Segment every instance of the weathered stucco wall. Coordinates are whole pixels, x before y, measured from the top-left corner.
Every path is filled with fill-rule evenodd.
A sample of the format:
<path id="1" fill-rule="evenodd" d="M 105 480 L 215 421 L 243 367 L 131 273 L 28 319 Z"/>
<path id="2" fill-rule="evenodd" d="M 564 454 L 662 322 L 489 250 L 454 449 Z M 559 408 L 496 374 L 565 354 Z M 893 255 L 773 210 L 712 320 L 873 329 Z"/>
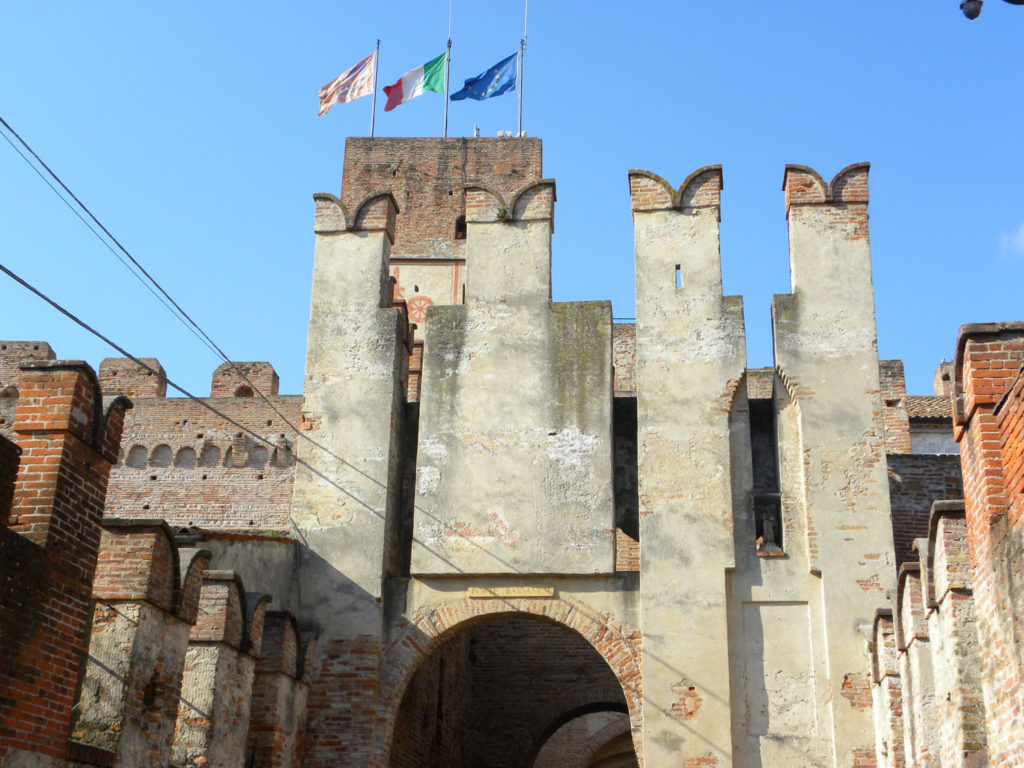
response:
<path id="1" fill-rule="evenodd" d="M 718 234 L 721 169 L 715 165 L 696 172 L 676 192 L 655 175 L 637 170 L 630 174 L 636 252 L 638 463 L 642 554 L 640 572 L 644 630 L 644 664 L 643 761 L 648 767 L 687 764 L 690 760 L 720 765 L 731 764 L 730 677 L 725 586 L 726 570 L 733 566 L 731 396 L 745 369 L 745 340 L 741 300 L 723 296 Z"/>
<path id="2" fill-rule="evenodd" d="M 364 212 L 358 229 L 348 231 L 347 213 L 336 200 L 320 197 L 317 201 L 317 232 L 306 369 L 304 417 L 310 424 L 309 441 L 300 441 L 291 519 L 300 541 L 299 568 L 304 583 L 301 606 L 327 638 L 352 631 L 377 631 L 376 598 L 381 595 L 382 562 L 386 557 L 385 537 L 394 521 L 397 500 L 397 458 L 402 412 L 403 321 L 398 310 L 389 307 L 388 254 L 395 209 L 393 199 L 386 195 L 369 206 L 380 209 L 380 227 Z"/>
<path id="3" fill-rule="evenodd" d="M 788 165 L 783 184 L 789 228 L 792 294 L 776 296 L 773 305 L 775 363 L 796 407 L 800 451 L 798 511 L 805 519 L 806 538 L 792 545 L 804 548 L 807 569 L 820 583 L 806 598 L 809 603 L 819 603 L 825 645 L 814 651 L 815 666 L 827 675 L 816 712 L 820 743 L 834 753 L 838 765 L 854 765 L 872 761 L 870 694 L 863 668 L 863 649 L 855 627 L 869 624 L 895 583 L 893 542 L 886 471 L 883 419 L 868 235 L 868 166 L 852 164 L 826 183 L 813 169 Z"/>
<path id="4" fill-rule="evenodd" d="M 611 306 L 606 302 L 551 304 L 550 275 L 553 185 L 540 185 L 533 194 L 546 197 L 545 204 L 533 204 L 524 217 L 513 221 L 514 211 L 469 213 L 467 259 L 469 270 L 465 306 L 432 308 L 428 316 L 421 397 L 412 573 L 610 573 L 614 568 L 614 499 L 612 477 L 612 425 Z"/>

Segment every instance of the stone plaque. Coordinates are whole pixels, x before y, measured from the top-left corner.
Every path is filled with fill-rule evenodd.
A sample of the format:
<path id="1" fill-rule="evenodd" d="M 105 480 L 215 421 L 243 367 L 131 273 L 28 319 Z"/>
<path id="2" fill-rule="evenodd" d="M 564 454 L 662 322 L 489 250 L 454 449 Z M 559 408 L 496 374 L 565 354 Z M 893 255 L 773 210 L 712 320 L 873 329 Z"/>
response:
<path id="1" fill-rule="evenodd" d="M 469 587 L 468 596 L 474 598 L 492 599 L 497 598 L 554 598 L 555 590 L 554 586 L 499 586 L 497 587 Z"/>

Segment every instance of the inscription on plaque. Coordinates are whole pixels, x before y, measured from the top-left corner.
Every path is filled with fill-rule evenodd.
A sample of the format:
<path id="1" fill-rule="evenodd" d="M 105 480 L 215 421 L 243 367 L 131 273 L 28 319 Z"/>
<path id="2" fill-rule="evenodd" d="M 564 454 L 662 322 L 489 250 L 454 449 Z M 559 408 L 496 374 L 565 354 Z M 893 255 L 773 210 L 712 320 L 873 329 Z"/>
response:
<path id="1" fill-rule="evenodd" d="M 554 586 L 499 586 L 495 587 L 470 587 L 467 595 L 471 598 L 493 599 L 498 598 L 547 598 L 554 597 L 555 590 Z"/>

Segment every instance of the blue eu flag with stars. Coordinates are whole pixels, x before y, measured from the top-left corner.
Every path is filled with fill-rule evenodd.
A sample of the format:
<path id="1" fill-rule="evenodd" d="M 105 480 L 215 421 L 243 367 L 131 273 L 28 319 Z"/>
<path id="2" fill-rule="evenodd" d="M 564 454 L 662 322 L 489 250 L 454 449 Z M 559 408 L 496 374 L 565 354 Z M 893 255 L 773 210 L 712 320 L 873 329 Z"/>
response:
<path id="1" fill-rule="evenodd" d="M 516 62 L 517 54 L 513 54 L 488 69 L 478 76 L 465 80 L 464 87 L 459 91 L 451 95 L 450 99 L 454 101 L 467 99 L 482 100 L 501 95 L 511 90 L 515 90 L 516 84 Z"/>

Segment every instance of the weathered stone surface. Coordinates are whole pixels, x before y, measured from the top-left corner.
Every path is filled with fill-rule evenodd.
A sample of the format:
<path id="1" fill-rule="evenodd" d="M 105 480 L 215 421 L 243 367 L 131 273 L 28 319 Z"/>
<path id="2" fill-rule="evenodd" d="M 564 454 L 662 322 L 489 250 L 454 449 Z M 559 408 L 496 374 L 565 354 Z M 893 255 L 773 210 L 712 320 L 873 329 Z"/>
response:
<path id="1" fill-rule="evenodd" d="M 660 766 L 707 758 L 722 766 L 731 762 L 730 675 L 727 610 L 725 587 L 726 570 L 733 567 L 733 436 L 746 431 L 745 420 L 732 425 L 729 392 L 745 370 L 745 340 L 741 301 L 723 297 L 718 235 L 718 193 L 704 199 L 704 205 L 675 208 L 667 201 L 651 210 L 637 185 L 649 180 L 635 172 L 630 177 L 633 198 L 637 280 L 636 366 L 641 559 L 641 591 L 644 615 L 644 716 L 643 753 L 646 766 Z M 705 178 L 710 189 L 721 189 L 721 170 L 712 168 L 690 177 Z M 702 699 L 699 710 L 686 699 Z"/>
<path id="2" fill-rule="evenodd" d="M 363 766 L 405 768 L 538 764 L 875 768 L 1021 766 L 1021 555 L 1024 538 L 1024 323 L 968 325 L 932 396 L 907 395 L 900 362 L 877 360 L 867 220 L 867 165 L 850 165 L 828 183 L 809 167 L 789 166 L 784 179 L 793 292 L 774 299 L 775 365 L 747 371 L 742 301 L 723 294 L 719 247 L 721 168 L 700 167 L 676 190 L 657 174 L 636 170 L 628 177 L 636 239 L 637 321 L 613 323 L 607 302 L 551 302 L 554 183 L 541 177 L 539 142 L 519 139 L 360 139 L 349 144 L 342 195 L 315 195 L 315 263 L 304 396 L 279 396 L 269 363 L 227 365 L 215 372 L 211 400 L 236 426 L 196 402 L 165 397 L 161 378 L 120 360 L 104 361 L 99 380 L 140 397 L 117 452 L 124 400 L 97 396 L 93 375 L 79 364 L 55 363 L 43 342 L 0 344 L 0 765 Z M 105 526 L 127 532 L 92 573 L 107 469 L 113 463 Z M 939 433 L 952 412 L 960 456 Z"/>

